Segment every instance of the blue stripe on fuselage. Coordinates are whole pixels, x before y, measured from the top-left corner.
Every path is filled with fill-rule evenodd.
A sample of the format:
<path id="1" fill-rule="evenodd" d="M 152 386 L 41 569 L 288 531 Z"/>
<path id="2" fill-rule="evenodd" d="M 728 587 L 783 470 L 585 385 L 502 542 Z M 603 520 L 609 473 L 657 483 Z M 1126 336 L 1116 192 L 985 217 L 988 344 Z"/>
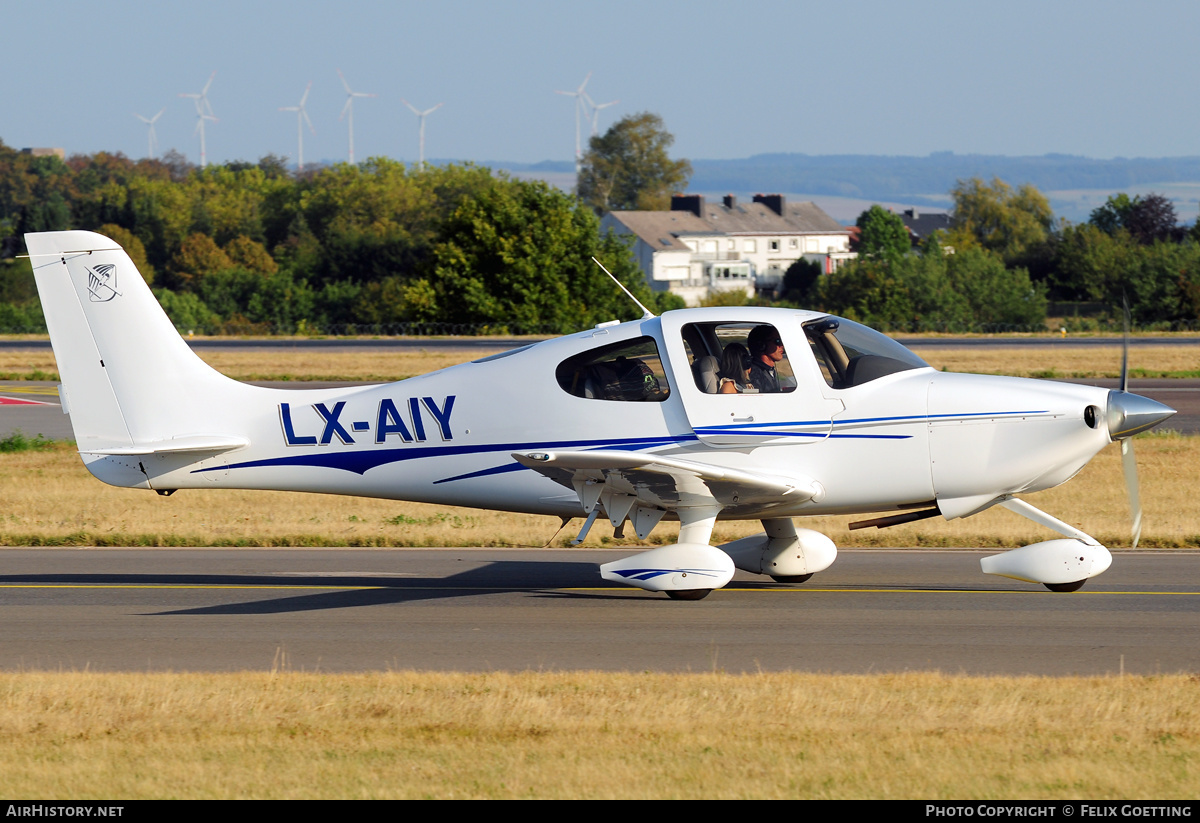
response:
<path id="1" fill-rule="evenodd" d="M 362 475 L 373 468 L 392 463 L 423 458 L 533 449 L 578 448 L 596 448 L 638 445 L 645 447 L 697 440 L 694 435 L 606 440 L 542 441 L 494 444 L 479 446 L 449 446 L 408 448 L 370 449 L 355 451 L 322 452 L 263 459 L 193 470 L 197 473 L 241 468 L 310 466 L 343 470 Z"/>

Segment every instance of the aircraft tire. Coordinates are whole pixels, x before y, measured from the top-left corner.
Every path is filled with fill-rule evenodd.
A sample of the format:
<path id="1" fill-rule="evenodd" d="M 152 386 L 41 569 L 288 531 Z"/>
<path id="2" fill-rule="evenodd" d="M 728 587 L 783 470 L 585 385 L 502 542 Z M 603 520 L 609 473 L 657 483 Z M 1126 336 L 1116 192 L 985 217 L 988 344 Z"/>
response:
<path id="1" fill-rule="evenodd" d="M 771 576 L 774 581 L 778 583 L 796 585 L 807 582 L 813 575 L 813 573 L 808 574 L 787 576 L 777 576 L 773 575 Z"/>
<path id="2" fill-rule="evenodd" d="M 667 596 L 673 600 L 692 601 L 696 601 L 706 598 L 712 591 L 712 589 L 697 589 L 693 590 L 686 590 L 666 591 Z"/>
<path id="3" fill-rule="evenodd" d="M 1086 579 L 1077 581 L 1058 584 L 1043 584 L 1048 589 L 1053 592 L 1073 592 L 1081 589 L 1086 582 Z"/>

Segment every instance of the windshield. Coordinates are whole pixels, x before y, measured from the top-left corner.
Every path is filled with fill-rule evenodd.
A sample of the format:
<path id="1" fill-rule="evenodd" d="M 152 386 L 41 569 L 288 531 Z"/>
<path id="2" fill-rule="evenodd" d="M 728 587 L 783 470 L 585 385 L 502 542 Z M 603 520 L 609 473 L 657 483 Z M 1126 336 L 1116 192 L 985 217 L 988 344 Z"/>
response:
<path id="1" fill-rule="evenodd" d="M 919 368 L 928 368 L 928 364 L 904 346 L 876 331 L 853 321 L 827 316 L 804 325 L 806 336 L 827 383 L 832 387 L 841 389 L 855 387 L 892 373 Z"/>

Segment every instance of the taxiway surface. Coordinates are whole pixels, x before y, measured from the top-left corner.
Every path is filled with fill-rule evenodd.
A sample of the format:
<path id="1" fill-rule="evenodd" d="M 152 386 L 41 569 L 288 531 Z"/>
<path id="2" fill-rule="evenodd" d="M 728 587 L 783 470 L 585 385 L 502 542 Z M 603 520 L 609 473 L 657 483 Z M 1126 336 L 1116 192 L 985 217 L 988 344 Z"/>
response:
<path id="1" fill-rule="evenodd" d="M 1112 569 L 1076 593 L 1056 594 L 1034 585 L 980 574 L 980 551 L 852 550 L 843 552 L 833 567 L 800 587 L 785 587 L 741 573 L 730 586 L 694 603 L 603 583 L 596 565 L 634 551 L 482 550 L 7 549 L 0 551 L 0 666 L 3 670 L 204 671 L 292 669 L 309 671 L 452 670 L 802 671 L 851 673 L 928 670 L 952 673 L 1058 675 L 1200 671 L 1200 552 L 1117 552 Z"/>

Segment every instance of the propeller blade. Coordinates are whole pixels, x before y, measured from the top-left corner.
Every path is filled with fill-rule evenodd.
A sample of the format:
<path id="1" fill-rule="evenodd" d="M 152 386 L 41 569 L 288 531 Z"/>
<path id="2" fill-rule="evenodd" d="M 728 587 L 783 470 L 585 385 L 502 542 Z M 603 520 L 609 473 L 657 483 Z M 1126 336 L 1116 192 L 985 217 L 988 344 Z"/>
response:
<path id="1" fill-rule="evenodd" d="M 1142 515 L 1137 467 L 1131 436 L 1126 435 L 1121 441 L 1122 467 L 1130 505 L 1132 548 L 1136 548 L 1141 537 Z M 1128 393 L 1128 359 L 1130 344 L 1130 313 L 1127 295 L 1123 295 L 1123 339 L 1120 381 L 1120 392 Z"/>
<path id="2" fill-rule="evenodd" d="M 1127 488 L 1132 519 L 1132 547 L 1136 548 L 1140 539 L 1142 523 L 1142 511 L 1140 501 L 1140 494 L 1136 460 L 1131 439 L 1121 440 L 1122 466 Z"/>
<path id="3" fill-rule="evenodd" d="M 1128 391 L 1128 359 L 1130 343 L 1130 312 L 1127 297 L 1123 294 L 1123 340 L 1122 359 L 1120 381 L 1120 389 L 1123 393 Z"/>

